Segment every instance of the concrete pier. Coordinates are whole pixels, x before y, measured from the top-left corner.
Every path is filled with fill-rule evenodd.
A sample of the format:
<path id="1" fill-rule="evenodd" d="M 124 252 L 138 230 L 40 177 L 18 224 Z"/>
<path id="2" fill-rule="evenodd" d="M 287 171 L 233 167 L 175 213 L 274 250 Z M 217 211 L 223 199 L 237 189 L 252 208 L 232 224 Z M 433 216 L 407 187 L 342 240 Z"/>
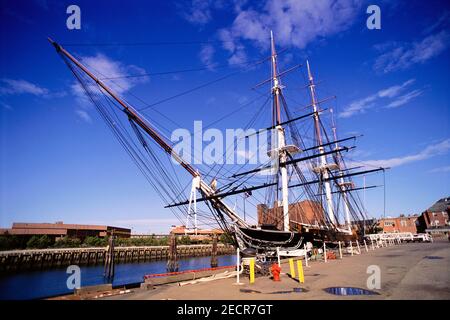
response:
<path id="1" fill-rule="evenodd" d="M 287 261 L 282 261 L 281 265 L 282 273 L 280 282 L 275 282 L 268 277 L 258 277 L 252 285 L 246 276 L 241 277 L 242 286 L 235 286 L 236 278 L 223 279 L 183 286 L 176 284 L 169 284 L 156 287 L 152 290 L 133 290 L 128 294 L 106 298 L 113 299 L 160 300 L 164 299 L 185 300 L 208 300 L 212 299 L 227 300 L 265 300 L 284 299 L 303 300 L 312 299 L 316 300 L 335 299 L 347 300 L 352 299 L 367 299 L 371 300 L 388 299 L 450 299 L 450 277 L 448 271 L 450 267 L 450 245 L 447 239 L 441 239 L 432 243 L 411 243 L 379 248 L 373 251 L 364 251 L 359 255 L 347 255 L 342 259 L 332 259 L 325 263 L 319 260 L 310 262 L 308 267 L 304 269 L 305 282 L 301 284 L 287 276 L 289 268 Z M 379 293 L 378 295 L 354 296 L 340 296 L 327 293 L 323 290 L 329 287 L 354 287 L 373 290 Z M 381 281 L 379 289 L 367 288 L 367 282 L 371 275 L 369 271 L 371 266 L 378 266 L 380 270 Z M 303 288 L 306 292 L 296 293 L 293 288 Z"/>
<path id="2" fill-rule="evenodd" d="M 0 271 L 6 271 L 24 269 L 31 269 L 48 268 L 71 265 L 71 264 L 84 265 L 93 265 L 103 263 L 106 256 L 106 248 L 102 247 L 96 247 L 92 248 L 70 248 L 48 249 L 24 250 L 0 251 Z M 145 246 L 141 247 L 114 247 L 114 259 L 115 263 L 146 261 L 167 259 L 169 251 L 169 246 Z M 212 245 L 177 245 L 177 255 L 179 258 L 197 256 L 207 256 L 212 254 Z M 222 244 L 218 244 L 217 250 L 219 254 L 231 254 L 235 252 L 234 247 Z"/>

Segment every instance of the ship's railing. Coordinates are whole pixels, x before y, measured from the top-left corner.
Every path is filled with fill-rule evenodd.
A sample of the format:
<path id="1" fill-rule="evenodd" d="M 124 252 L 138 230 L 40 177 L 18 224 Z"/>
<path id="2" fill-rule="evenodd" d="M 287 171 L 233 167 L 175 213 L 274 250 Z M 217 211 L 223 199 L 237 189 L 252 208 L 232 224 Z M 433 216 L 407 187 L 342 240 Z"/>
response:
<path id="1" fill-rule="evenodd" d="M 399 239 L 403 241 L 408 241 L 413 240 L 413 234 L 410 232 L 395 232 L 393 233 L 386 233 L 370 234 L 366 235 L 367 238 L 371 240 L 377 241 L 378 240 L 382 240 Z"/>

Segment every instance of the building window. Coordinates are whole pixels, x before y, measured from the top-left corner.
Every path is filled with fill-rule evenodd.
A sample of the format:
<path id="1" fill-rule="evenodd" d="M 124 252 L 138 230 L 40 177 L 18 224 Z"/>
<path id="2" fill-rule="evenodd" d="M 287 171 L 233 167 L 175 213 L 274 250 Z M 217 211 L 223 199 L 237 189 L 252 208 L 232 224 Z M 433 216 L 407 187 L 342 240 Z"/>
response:
<path id="1" fill-rule="evenodd" d="M 400 224 L 402 227 L 406 227 L 407 225 L 407 221 L 406 220 L 402 220 L 401 219 Z"/>
<path id="2" fill-rule="evenodd" d="M 439 226 L 439 220 L 435 220 L 434 223 L 434 224 L 436 227 Z"/>
<path id="3" fill-rule="evenodd" d="M 387 226 L 394 226 L 394 222 L 392 221 L 385 221 L 384 224 L 385 228 Z"/>

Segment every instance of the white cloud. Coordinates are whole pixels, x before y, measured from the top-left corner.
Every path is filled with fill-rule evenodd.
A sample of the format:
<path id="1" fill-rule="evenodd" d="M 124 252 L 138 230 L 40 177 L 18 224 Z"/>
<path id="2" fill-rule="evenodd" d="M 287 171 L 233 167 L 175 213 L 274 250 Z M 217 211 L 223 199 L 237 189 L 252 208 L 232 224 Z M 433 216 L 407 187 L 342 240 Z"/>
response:
<path id="1" fill-rule="evenodd" d="M 49 90 L 43 87 L 37 85 L 28 81 L 21 79 L 17 80 L 13 79 L 8 79 L 4 78 L 0 80 L 4 84 L 0 88 L 0 95 L 12 95 L 25 94 L 29 94 L 37 96 L 44 96 L 48 94 Z"/>
<path id="2" fill-rule="evenodd" d="M 81 58 L 83 64 L 84 64 L 96 74 L 105 84 L 113 89 L 116 93 L 121 94 L 130 90 L 130 89 L 138 84 L 143 83 L 148 81 L 148 76 L 144 76 L 145 70 L 134 65 L 125 65 L 119 61 L 115 61 L 102 54 L 98 54 L 94 56 L 87 56 Z M 82 90 L 77 82 L 72 88 L 76 94 L 80 94 Z M 129 75 L 144 75 L 142 76 L 125 78 L 123 77 Z"/>
<path id="3" fill-rule="evenodd" d="M 423 94 L 424 91 L 422 90 L 417 89 L 407 93 L 407 94 L 401 96 L 397 99 L 393 101 L 386 106 L 386 108 L 395 108 L 403 105 L 407 103 L 411 100 Z"/>
<path id="4" fill-rule="evenodd" d="M 17 95 L 26 94 L 33 95 L 39 97 L 48 99 L 49 98 L 60 98 L 66 96 L 66 92 L 62 91 L 58 92 L 52 92 L 48 89 L 23 79 L 12 79 L 4 78 L 0 80 L 0 95 L 6 96 L 7 95 Z"/>
<path id="5" fill-rule="evenodd" d="M 230 65 L 237 65 L 245 63 L 247 60 L 247 56 L 244 49 L 244 46 L 240 45 L 238 45 L 236 51 L 234 51 L 233 55 L 230 57 L 228 61 Z"/>
<path id="6" fill-rule="evenodd" d="M 380 96 L 378 97 L 383 97 L 392 98 L 396 96 L 407 86 L 415 82 L 415 79 L 411 79 L 407 81 L 400 85 L 395 85 L 383 90 L 380 90 L 378 94 Z"/>
<path id="7" fill-rule="evenodd" d="M 215 51 L 214 47 L 211 45 L 204 45 L 201 50 L 199 54 L 199 55 L 201 62 L 211 70 L 214 69 L 215 65 L 213 58 Z"/>
<path id="8" fill-rule="evenodd" d="M 415 82 L 415 79 L 410 79 L 399 85 L 395 85 L 379 91 L 367 97 L 351 102 L 338 116 L 342 118 L 347 118 L 357 114 L 365 113 L 369 109 L 374 108 L 380 99 L 391 99 L 397 97 L 397 99 L 390 102 L 387 106 L 387 108 L 391 108 L 398 107 L 408 102 L 414 98 L 422 94 L 424 90 L 415 90 L 408 93 L 398 98 L 399 94 L 407 87 Z"/>
<path id="9" fill-rule="evenodd" d="M 445 173 L 450 172 L 450 166 L 443 166 L 445 167 L 441 167 L 435 168 L 429 171 L 431 173 Z"/>
<path id="10" fill-rule="evenodd" d="M 364 161 L 364 164 L 370 167 L 394 167 L 399 166 L 413 162 L 424 160 L 428 159 L 435 156 L 446 154 L 450 149 L 450 139 L 447 139 L 442 142 L 430 145 L 420 152 L 416 154 L 393 158 L 381 160 L 372 160 Z"/>
<path id="11" fill-rule="evenodd" d="M 213 1 L 207 0 L 192 0 L 190 7 L 185 6 L 181 9 L 184 11 L 182 15 L 188 21 L 193 24 L 202 25 L 206 24 L 211 21 L 212 17 L 212 13 L 211 8 Z"/>
<path id="12" fill-rule="evenodd" d="M 422 40 L 409 43 L 396 43 L 394 42 L 377 45 L 375 48 L 383 52 L 375 61 L 374 68 L 377 71 L 387 73 L 394 71 L 406 69 L 416 64 L 422 64 L 444 52 L 448 48 L 449 38 L 449 34 L 445 29 L 435 34 L 429 35 L 423 38 Z"/>
<path id="13" fill-rule="evenodd" d="M 349 28 L 353 23 L 360 12 L 362 1 L 356 0 L 333 0 L 311 1 L 287 0 L 268 0 L 260 4 L 244 9 L 240 6 L 236 6 L 237 14 L 231 26 L 219 31 L 219 37 L 224 43 L 224 48 L 232 53 L 230 63 L 242 60 L 243 56 L 242 40 L 249 40 L 264 48 L 268 48 L 270 30 L 273 30 L 278 44 L 284 46 L 290 45 L 301 49 L 311 42 L 325 37 L 334 35 Z"/>
<path id="14" fill-rule="evenodd" d="M 359 100 L 353 102 L 339 114 L 339 117 L 346 118 L 350 117 L 356 114 L 363 113 L 368 109 L 374 107 L 374 106 L 373 102 L 378 98 L 378 94 L 374 94 L 363 99 L 359 99 Z"/>
<path id="15" fill-rule="evenodd" d="M 92 119 L 88 113 L 85 110 L 77 109 L 75 112 L 80 119 L 87 123 L 92 123 Z"/>
<path id="16" fill-rule="evenodd" d="M 240 43 L 237 43 L 232 34 L 229 30 L 223 29 L 218 32 L 219 37 L 223 43 L 223 48 L 230 52 L 232 56 L 227 61 L 232 65 L 241 64 L 247 62 L 247 57 L 244 46 Z"/>
<path id="17" fill-rule="evenodd" d="M 120 62 L 113 60 L 102 54 L 98 54 L 94 56 L 81 57 L 81 61 L 89 69 L 109 87 L 115 92 L 120 95 L 124 94 L 140 83 L 144 83 L 148 81 L 149 77 L 144 75 L 145 74 L 145 70 L 134 65 L 126 65 Z M 71 85 L 72 92 L 77 98 L 79 105 L 82 109 L 78 109 L 74 112 L 84 121 L 90 123 L 92 119 L 89 114 L 89 110 L 91 106 L 91 102 L 87 96 L 82 86 L 76 81 Z M 90 91 L 97 92 L 101 89 L 92 81 L 86 84 L 86 85 Z M 127 75 L 142 75 L 144 76 L 123 78 Z"/>

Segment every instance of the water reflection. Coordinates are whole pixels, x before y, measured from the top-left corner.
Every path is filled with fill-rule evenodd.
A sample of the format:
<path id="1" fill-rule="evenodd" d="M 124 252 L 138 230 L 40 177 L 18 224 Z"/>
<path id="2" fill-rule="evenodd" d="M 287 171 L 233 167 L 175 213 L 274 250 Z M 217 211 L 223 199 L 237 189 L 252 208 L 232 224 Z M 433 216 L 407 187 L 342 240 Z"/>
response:
<path id="1" fill-rule="evenodd" d="M 17 300 L 30 299 L 35 299 L 73 292 L 67 288 L 66 283 L 67 279 L 70 275 L 66 273 L 66 268 L 60 268 L 41 271 L 27 271 L 0 275 L 0 300 L 11 299 Z M 166 272 L 166 260 L 136 263 L 126 263 L 116 264 L 115 269 L 114 286 L 142 282 L 144 274 L 161 273 Z M 103 265 L 95 266 L 81 266 L 81 285 L 85 286 L 102 284 L 106 282 L 103 276 Z M 210 257 L 192 257 L 179 260 L 179 271 L 210 267 Z M 218 266 L 235 265 L 235 255 L 223 255 L 218 257 Z"/>

